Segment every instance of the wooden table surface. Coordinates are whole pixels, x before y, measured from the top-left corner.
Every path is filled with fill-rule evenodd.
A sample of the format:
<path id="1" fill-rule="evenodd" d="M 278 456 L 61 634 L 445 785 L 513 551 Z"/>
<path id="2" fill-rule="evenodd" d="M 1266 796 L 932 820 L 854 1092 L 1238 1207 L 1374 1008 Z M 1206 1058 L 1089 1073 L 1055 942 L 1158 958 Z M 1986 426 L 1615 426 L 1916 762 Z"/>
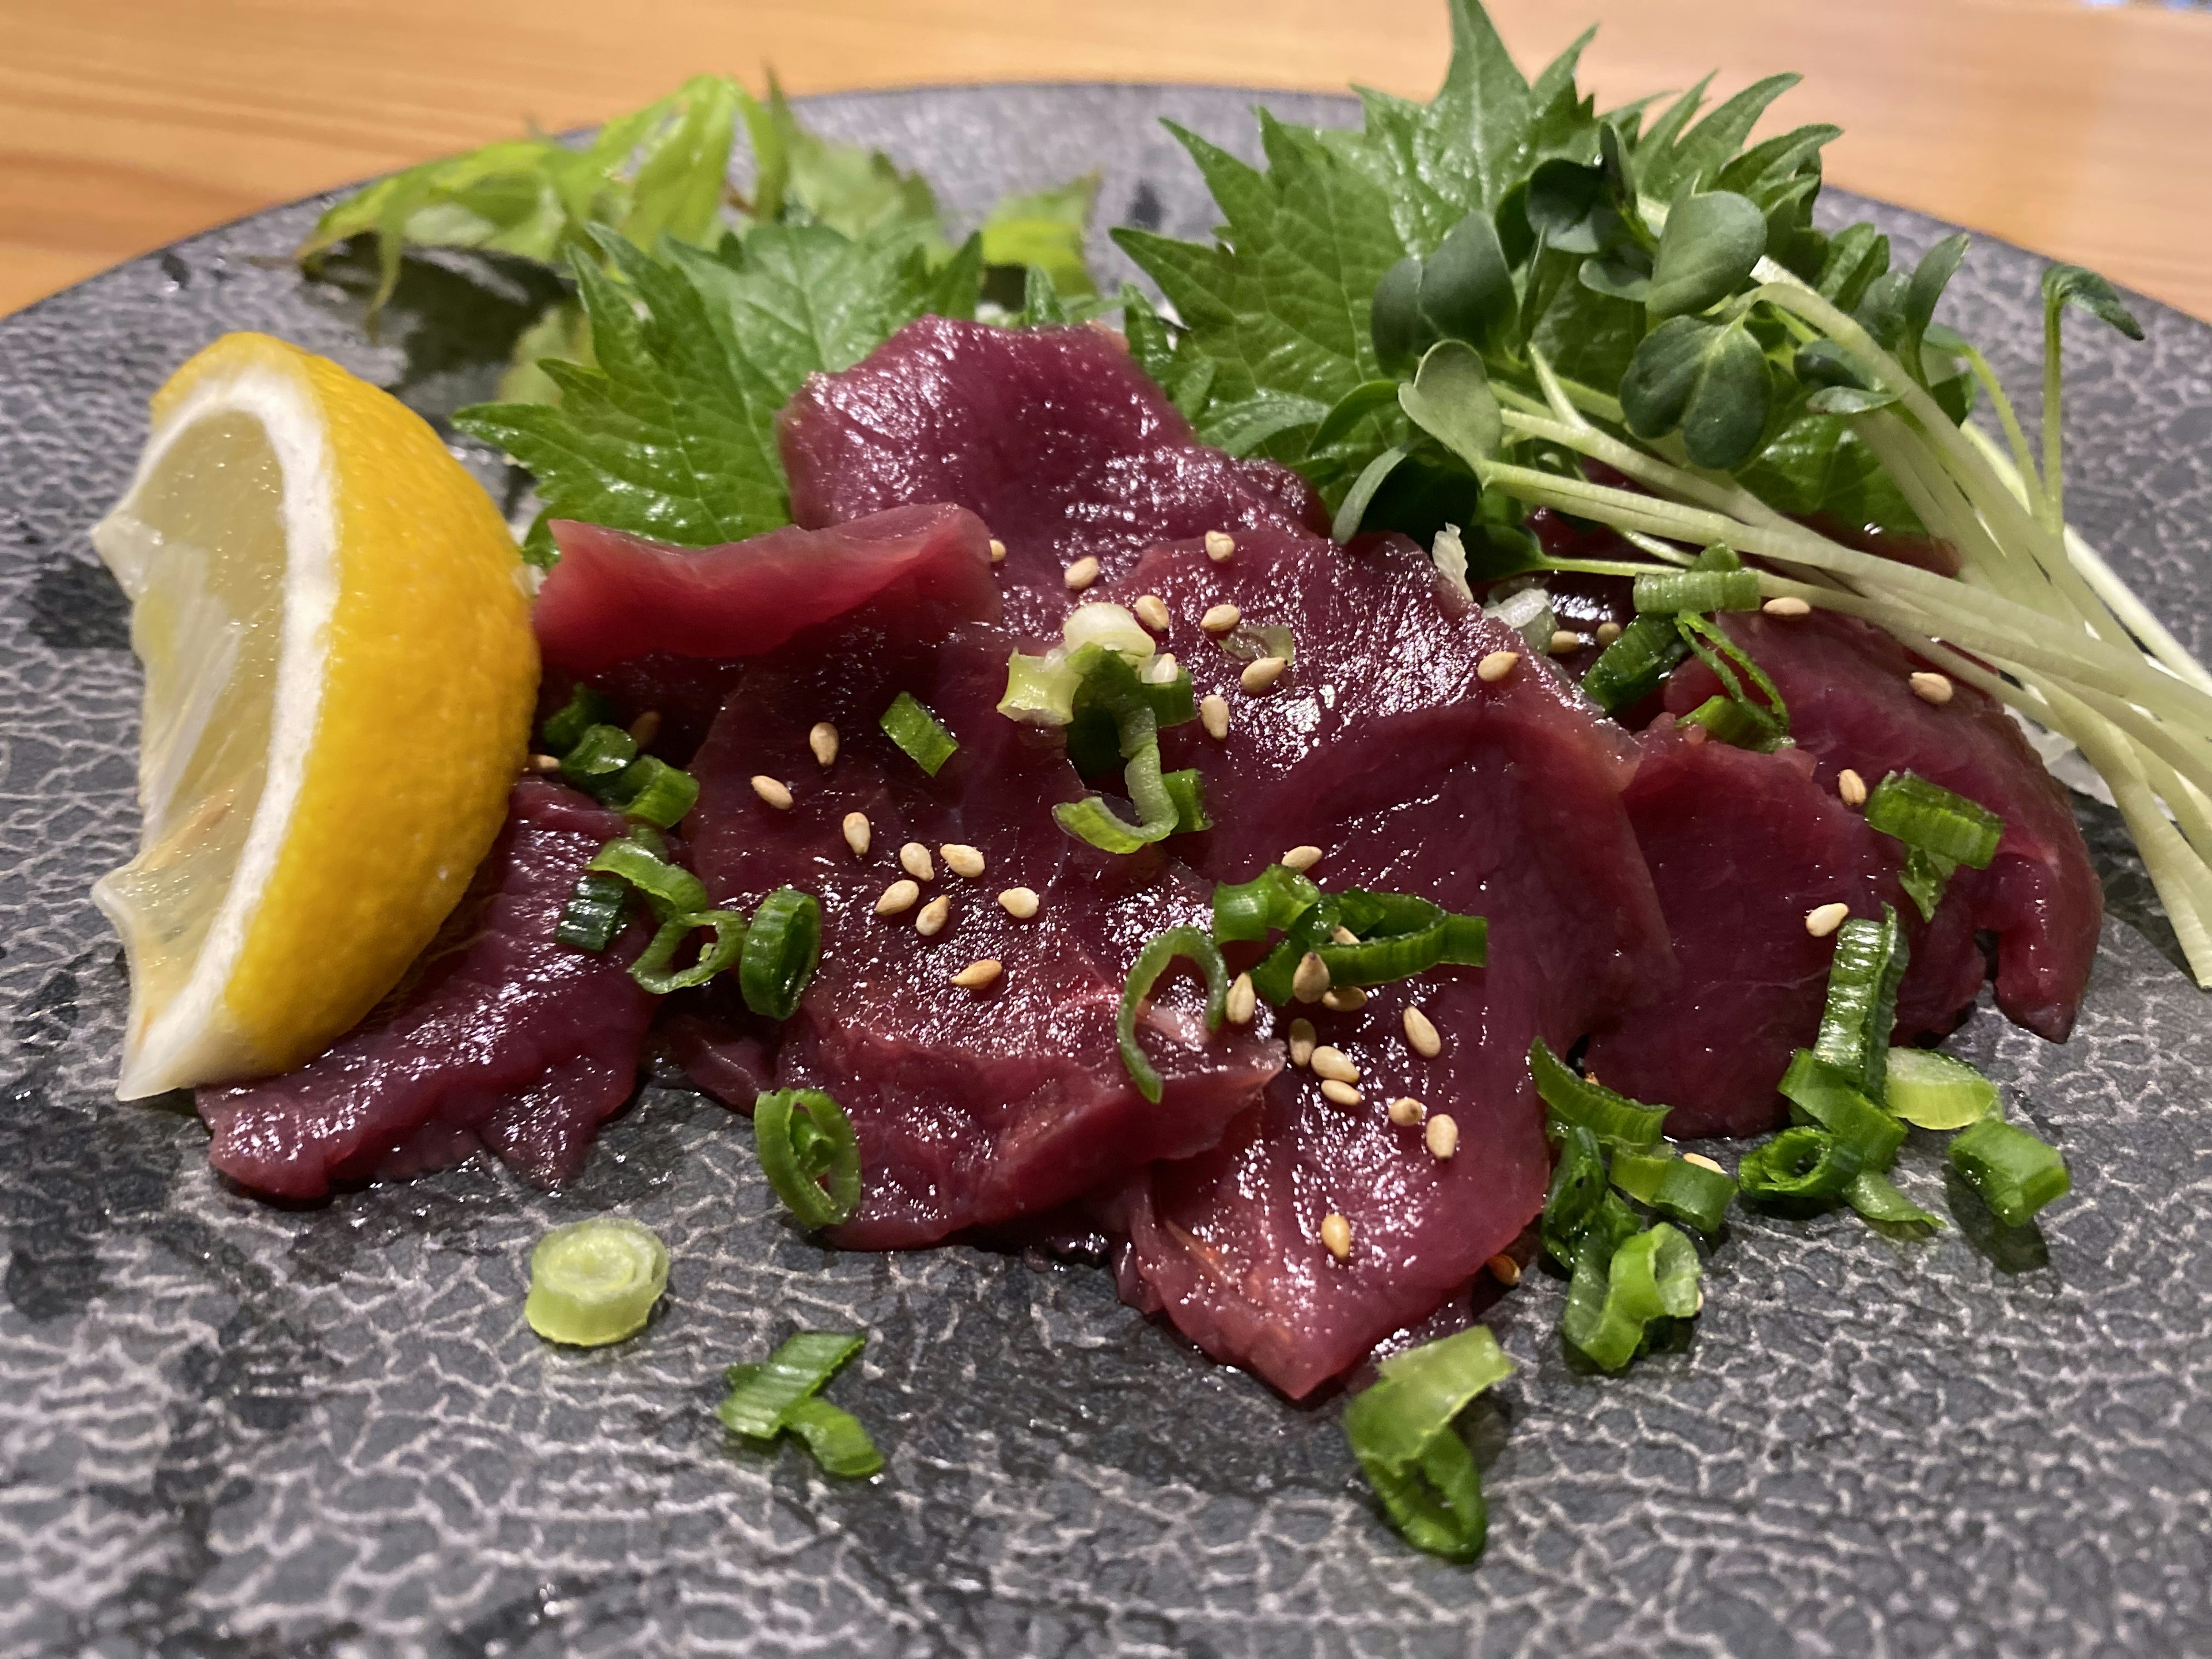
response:
<path id="1" fill-rule="evenodd" d="M 1445 61 L 1444 0 L 0 0 L 0 313 L 178 236 L 295 197 L 538 125 L 561 131 L 638 105 L 698 70 L 727 70 L 757 82 L 769 62 L 794 92 L 955 80 L 1146 79 L 1334 88 L 1354 80 L 1425 97 Z M 2119 283 L 2212 319 L 2212 151 L 2202 118 L 2212 106 L 2212 13 L 2021 0 L 1494 0 L 1492 15 L 1526 66 L 1547 58 L 1591 20 L 1603 24 L 1583 77 L 1606 103 L 1687 83 L 1713 68 L 1722 93 L 1780 68 L 1807 74 L 1781 109 L 1789 124 L 1831 119 L 1846 129 L 1829 151 L 1829 179 L 2100 270 Z"/>

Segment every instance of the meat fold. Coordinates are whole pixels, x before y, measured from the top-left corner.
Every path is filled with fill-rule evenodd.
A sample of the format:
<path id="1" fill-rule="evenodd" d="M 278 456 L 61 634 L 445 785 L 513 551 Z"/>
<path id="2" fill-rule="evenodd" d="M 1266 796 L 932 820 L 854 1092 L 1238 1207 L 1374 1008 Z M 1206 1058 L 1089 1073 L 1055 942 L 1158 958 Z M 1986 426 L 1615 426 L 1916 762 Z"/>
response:
<path id="1" fill-rule="evenodd" d="M 1723 625 L 1776 682 L 1788 705 L 1793 738 L 1814 758 L 1819 783 L 1832 791 L 1841 769 L 1854 769 L 1870 787 L 1891 771 L 1911 770 L 1996 812 L 2006 825 L 1995 860 L 1986 871 L 1960 870 L 1950 883 L 1944 908 L 1958 907 L 1967 926 L 1996 936 L 1996 1001 L 2010 1019 L 2054 1042 L 2066 1039 L 2088 978 L 2102 920 L 2102 893 L 2067 797 L 1998 702 L 1961 684 L 1942 706 L 1915 696 L 1908 677 L 1924 665 L 1887 634 L 1860 620 L 1818 611 L 1796 620 L 1731 614 Z M 1693 660 L 1674 672 L 1665 690 L 1665 707 L 1679 715 L 1718 690 L 1712 673 Z"/>
<path id="2" fill-rule="evenodd" d="M 1165 1081 L 1161 1100 L 1146 1102 L 1121 1062 L 1113 1024 L 1130 962 L 1153 933 L 1208 915 L 1209 890 L 1159 854 L 1118 860 L 1072 838 L 1052 817 L 1052 805 L 1084 793 L 1058 732 L 1018 724 L 997 713 L 1014 638 L 1003 628 L 969 623 L 938 642 L 860 636 L 828 652 L 793 649 L 748 663 L 693 766 L 702 788 L 691 823 L 696 866 L 716 900 L 747 905 L 787 883 L 817 894 L 823 906 L 823 962 L 775 1057 L 777 1085 L 823 1087 L 854 1121 L 863 1166 L 862 1206 L 835 1241 L 858 1249 L 909 1246 L 1045 1211 L 1160 1158 L 1183 1157 L 1213 1144 L 1280 1067 L 1279 1054 L 1245 1028 L 1206 1031 L 1202 992 L 1188 975 L 1164 984 L 1139 1037 Z M 901 690 L 916 695 L 961 745 L 933 778 L 878 729 L 878 715 Z M 684 1033 L 684 1048 L 708 1086 L 747 1075 L 744 1050 L 694 1026 Z M 901 848 L 910 842 L 927 850 L 933 872 L 903 909 L 879 915 L 878 899 L 902 878 Z M 835 765 L 818 766 L 806 746 L 810 727 L 825 720 L 842 734 Z M 787 780 L 795 799 L 788 811 L 765 805 L 749 783 L 759 773 Z M 953 983 L 954 974 L 985 959 L 1002 964 L 999 977 L 978 990 Z M 973 880 L 955 873 L 942 848 L 974 847 L 986 865 Z M 996 896 L 1017 887 L 1038 895 L 1036 915 L 1018 919 Z M 842 827 L 854 811 L 868 819 L 870 850 L 856 857 Z M 945 903 L 942 928 L 921 932 L 925 906 Z"/>
<path id="3" fill-rule="evenodd" d="M 1660 901 L 1682 976 L 1673 996 L 1631 1011 L 1592 1036 L 1585 1063 L 1604 1083 L 1640 1099 L 1670 1105 L 1669 1133 L 1750 1135 L 1774 1126 L 1784 1114 L 1777 1086 L 1795 1050 L 1814 1041 L 1824 1006 L 1834 941 L 1809 934 L 1804 918 L 1815 907 L 1843 902 L 1855 916 L 1878 916 L 1886 902 L 1905 921 L 1912 956 L 1899 1003 L 1899 1040 L 1948 1029 L 1972 1003 L 1986 969 L 1962 905 L 1946 903 L 1927 925 L 1899 886 L 1899 848 L 1817 781 L 1813 755 L 1796 747 L 1765 754 L 1733 747 L 1662 714 L 1641 737 L 1642 761 L 1624 799 Z"/>
<path id="4" fill-rule="evenodd" d="M 919 505 L 884 511 L 827 532 L 787 527 L 738 543 L 703 549 L 678 549 L 598 526 L 557 520 L 551 528 L 562 556 L 540 590 L 532 618 L 546 665 L 585 676 L 658 653 L 678 658 L 722 659 L 759 655 L 864 606 L 876 606 L 909 632 L 937 632 L 939 618 L 995 617 L 1000 608 L 985 529 L 973 514 L 952 507 Z"/>
<path id="5" fill-rule="evenodd" d="M 533 780 L 515 786 L 506 824 L 453 915 L 398 988 L 362 1024 L 300 1069 L 268 1080 L 198 1091 L 198 1107 L 212 1135 L 210 1160 L 219 1171 L 258 1194 L 297 1201 L 322 1198 L 337 1184 L 414 1175 L 488 1149 L 540 1186 L 574 1174 L 599 1126 L 630 1098 L 655 1001 L 626 971 L 648 934 L 635 922 L 604 957 L 558 944 L 553 930 L 578 878 L 603 843 L 623 832 L 623 820 L 567 787 Z"/>
<path id="6" fill-rule="evenodd" d="M 1674 974 L 1662 920 L 1620 798 L 1637 765 L 1632 743 L 1518 638 L 1443 588 L 1420 551 L 1401 538 L 1374 538 L 1346 551 L 1304 532 L 1255 532 L 1218 565 L 1194 542 L 1155 548 L 1116 586 L 1116 598 L 1157 592 L 1176 618 L 1169 635 L 1199 684 L 1231 702 L 1229 738 L 1218 744 L 1191 726 L 1171 732 L 1168 764 L 1199 767 L 1218 828 L 1172 843 L 1205 876 L 1242 880 L 1301 843 L 1322 850 L 1311 874 L 1325 887 L 1404 890 L 1489 920 L 1489 965 L 1439 969 L 1376 991 L 1355 1012 L 1291 1006 L 1360 1068 L 1358 1106 L 1329 1103 L 1312 1071 L 1284 1072 L 1223 1145 L 1195 1158 L 1156 1166 L 1105 1206 L 1106 1219 L 1128 1240 L 1118 1263 L 1125 1297 L 1162 1311 L 1197 1344 L 1299 1397 L 1352 1367 L 1379 1340 L 1428 1316 L 1518 1235 L 1540 1208 L 1551 1162 L 1525 1056 L 1537 1036 L 1563 1050 L 1638 999 L 1667 993 Z M 1296 660 L 1263 696 L 1242 691 L 1238 665 L 1195 629 L 1206 607 L 1234 602 L 1250 627 L 1289 629 Z M 1459 1147 L 1449 1159 L 1431 1155 L 1422 1127 L 1393 1126 L 1386 1109 L 1401 1096 L 1455 1119 Z M 1407 1045 L 1402 1015 L 1417 1002 L 1443 1034 L 1442 1053 L 1425 1060 Z M 1321 1222 L 1334 1212 L 1352 1224 L 1352 1254 L 1337 1261 L 1321 1242 Z M 1486 683 L 1477 665 L 1500 650 L 1520 654 L 1510 674 Z"/>
<path id="7" fill-rule="evenodd" d="M 1131 359 L 1119 337 L 1091 327 L 1014 330 L 928 316 L 911 323 L 853 369 L 810 378 L 780 418 L 780 441 L 797 523 L 819 527 L 918 502 L 954 503 L 976 513 L 1008 550 L 1002 572 L 1010 618 L 1032 633 L 1049 632 L 1070 604 L 1063 569 L 1083 556 L 1097 556 L 1110 580 L 1152 544 L 1217 531 L 1326 526 L 1322 505 L 1301 477 L 1273 462 L 1238 460 L 1195 441 L 1189 424 Z"/>

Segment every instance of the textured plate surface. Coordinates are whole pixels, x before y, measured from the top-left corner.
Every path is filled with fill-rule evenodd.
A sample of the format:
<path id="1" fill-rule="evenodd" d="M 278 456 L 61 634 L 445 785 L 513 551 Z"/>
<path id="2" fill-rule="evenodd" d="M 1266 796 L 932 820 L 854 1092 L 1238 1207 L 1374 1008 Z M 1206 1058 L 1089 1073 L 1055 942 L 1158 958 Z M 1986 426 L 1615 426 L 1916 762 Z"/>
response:
<path id="1" fill-rule="evenodd" d="M 264 328 L 337 358 L 434 416 L 481 394 L 532 301 L 528 272 L 489 300 L 447 270 L 415 266 L 376 345 L 362 331 L 359 282 L 303 283 L 283 258 L 320 204 L 307 203 L 201 236 L 0 320 L 0 1214 L 8 1255 L 0 1312 L 0 1654 L 248 1655 L 659 1653 L 1370 1655 L 2081 1655 L 2212 1652 L 2212 1151 L 2204 1105 L 2212 1024 L 2106 814 L 2085 807 L 2114 906 L 2077 1036 L 2054 1048 L 1981 1013 L 1957 1041 L 2072 1162 L 2076 1194 L 2025 1236 L 1968 1225 L 1923 1244 L 1887 1243 L 1847 1214 L 1803 1224 L 1742 1220 L 1716 1253 L 1695 1340 L 1612 1382 L 1577 1375 L 1558 1348 L 1559 1285 L 1535 1274 L 1492 1317 L 1521 1373 L 1473 1413 L 1492 1508 L 1489 1554 L 1472 1571 L 1413 1555 L 1376 1518 L 1340 1437 L 1335 1404 L 1295 1409 L 1117 1304 L 1107 1274 L 957 1248 L 892 1257 L 826 1253 L 780 1224 L 740 1121 L 687 1091 L 654 1088 L 603 1136 L 582 1177 L 551 1196 L 478 1165 L 292 1212 L 245 1199 L 212 1179 L 188 1110 L 109 1099 L 125 980 L 87 885 L 131 852 L 138 680 L 120 601 L 84 534 L 125 482 L 143 435 L 144 398 L 184 356 L 228 329 Z M 1191 167 L 1153 120 L 1166 114 L 1251 154 L 1249 94 L 1127 87 L 973 88 L 817 100 L 809 117 L 921 167 L 971 217 L 999 192 L 1103 167 L 1101 215 L 1201 234 L 1212 218 Z M 2083 326 L 2069 361 L 2072 514 L 2201 655 L 2212 612 L 2201 585 L 2212 550 L 2212 329 L 2142 303 L 2148 345 Z M 830 1391 L 869 1423 L 890 1461 L 872 1484 L 830 1483 L 801 1456 L 727 1450 L 711 1411 L 721 1370 L 802 1324 L 866 1327 L 866 1358 Z M 649 1331 L 612 1352 L 544 1346 L 520 1320 L 526 1249 L 548 1224 L 615 1208 L 659 1228 L 675 1258 L 669 1298 Z M 1952 313 L 2020 386 L 2036 372 L 2035 259 L 1984 241 L 1953 289 Z M 1933 1138 L 1915 1137 L 1900 1180 L 1925 1202 L 1944 1184 Z M 1346 100 L 1272 95 L 1291 119 L 1349 120 Z M 1913 253 L 1942 228 L 1873 209 Z"/>

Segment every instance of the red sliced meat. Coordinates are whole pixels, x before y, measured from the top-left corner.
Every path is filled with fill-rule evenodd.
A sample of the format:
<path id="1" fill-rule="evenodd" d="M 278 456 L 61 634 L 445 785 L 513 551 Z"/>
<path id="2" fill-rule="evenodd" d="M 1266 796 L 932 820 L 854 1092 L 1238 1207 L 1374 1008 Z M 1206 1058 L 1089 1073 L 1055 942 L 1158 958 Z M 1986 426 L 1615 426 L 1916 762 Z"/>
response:
<path id="1" fill-rule="evenodd" d="M 1310 1071 L 1285 1073 L 1227 1143 L 1202 1157 L 1152 1170 L 1109 1207 L 1129 1243 L 1119 1263 L 1125 1297 L 1166 1315 L 1210 1353 L 1247 1365 L 1287 1394 L 1302 1396 L 1356 1364 L 1380 1340 L 1427 1316 L 1520 1233 L 1540 1206 L 1551 1162 L 1525 1058 L 1535 1036 L 1563 1049 L 1640 996 L 1667 992 L 1673 971 L 1662 917 L 1620 798 L 1636 766 L 1631 739 L 1599 717 L 1518 636 L 1454 599 L 1411 543 L 1384 537 L 1344 552 L 1304 533 L 1242 537 L 1234 559 L 1215 565 L 1193 544 L 1155 549 L 1119 586 L 1120 596 L 1158 592 L 1176 618 L 1170 636 L 1200 685 L 1230 700 L 1230 735 L 1218 744 L 1192 726 L 1172 732 L 1170 763 L 1200 767 L 1218 829 L 1172 843 L 1207 877 L 1243 880 L 1296 844 L 1322 848 L 1312 874 L 1326 886 L 1407 891 L 1490 921 L 1489 966 L 1439 969 L 1376 992 L 1355 1012 L 1294 1007 L 1360 1067 L 1358 1106 L 1328 1103 Z M 1262 696 L 1241 691 L 1237 666 L 1194 627 L 1206 607 L 1226 599 L 1253 625 L 1289 627 L 1297 652 L 1291 671 Z M 1390 1125 L 1387 1103 L 1403 1095 L 1455 1118 L 1461 1146 L 1448 1161 L 1431 1156 L 1420 1128 Z M 1424 1060 L 1407 1047 L 1401 1017 L 1417 1001 L 1443 1034 L 1443 1053 Z M 1352 1253 L 1338 1262 L 1320 1242 L 1321 1222 L 1333 1212 L 1351 1222 Z M 1513 672 L 1492 684 L 1477 666 L 1498 650 L 1520 654 Z"/>
<path id="2" fill-rule="evenodd" d="M 1911 692 L 1908 676 L 1922 665 L 1887 634 L 1856 619 L 1820 611 L 1803 619 L 1777 619 L 1757 614 L 1728 616 L 1726 628 L 1778 684 L 1788 704 L 1793 738 L 1816 759 L 1819 782 L 1831 790 L 1841 769 L 1855 769 L 1870 787 L 1892 770 L 1911 770 L 1999 814 L 2007 826 L 1994 861 L 1986 872 L 1960 870 L 1950 884 L 1945 907 L 1959 906 L 1972 927 L 1997 935 L 1996 1001 L 2010 1018 L 2055 1042 L 2066 1039 L 2087 981 L 2102 921 L 2103 896 L 2067 797 L 1998 702 L 1962 684 L 1946 705 L 1931 705 Z M 1674 673 L 1665 691 L 1666 708 L 1680 715 L 1718 689 L 1711 672 L 1693 661 Z"/>
<path id="3" fill-rule="evenodd" d="M 1630 818 L 1658 893 L 1683 977 L 1671 998 L 1632 1011 L 1592 1036 L 1586 1065 L 1602 1081 L 1638 1098 L 1673 1107 L 1667 1126 L 1673 1135 L 1754 1134 L 1775 1125 L 1782 1113 L 1778 1085 L 1793 1052 L 1814 1041 L 1824 1006 L 1834 942 L 1808 933 L 1805 913 L 1841 901 L 1857 916 L 1876 916 L 1886 902 L 1905 921 L 1913 957 L 1900 1001 L 1899 1040 L 1948 1028 L 1974 998 L 1985 968 L 1961 906 L 1944 905 L 1929 927 L 1899 888 L 1899 848 L 1815 780 L 1814 757 L 1802 748 L 1762 754 L 1720 743 L 1662 714 L 1641 738 L 1644 757 L 1626 797 Z"/>
<path id="4" fill-rule="evenodd" d="M 1158 855 L 1117 860 L 1071 838 L 1053 818 L 1051 806 L 1084 793 L 1057 733 L 1018 724 L 996 713 L 1014 637 L 1003 629 L 975 624 L 934 647 L 860 634 L 826 653 L 794 650 L 748 664 L 694 766 L 702 788 L 691 825 L 696 866 L 716 899 L 749 905 L 786 883 L 817 894 L 823 903 L 823 960 L 775 1059 L 777 1085 L 826 1088 L 853 1119 L 861 1155 L 865 1197 L 836 1242 L 860 1249 L 921 1245 L 961 1230 L 1042 1212 L 1157 1158 L 1183 1157 L 1212 1145 L 1280 1067 L 1279 1054 L 1245 1028 L 1205 1031 L 1202 994 L 1187 975 L 1164 986 L 1142 1038 L 1166 1083 L 1160 1102 L 1146 1102 L 1121 1064 L 1113 1026 L 1128 967 L 1146 939 L 1169 927 L 1207 918 L 1209 890 Z M 961 745 L 933 779 L 877 729 L 880 714 L 901 690 L 915 693 Z M 757 1061 L 743 1046 L 692 1029 L 684 1037 L 692 1062 L 727 1094 Z M 936 871 L 917 903 L 888 917 L 876 913 L 908 841 L 927 848 Z M 821 720 L 836 725 L 842 739 L 835 765 L 823 769 L 807 750 L 806 732 Z M 975 847 L 988 862 L 974 880 L 956 875 L 939 850 L 947 843 Z M 749 781 L 763 773 L 787 781 L 796 799 L 787 811 L 766 805 Z M 951 983 L 956 972 L 987 958 L 1004 971 L 981 991 Z M 872 850 L 856 859 L 841 830 L 852 811 L 868 817 Z M 1015 919 L 996 896 L 1018 886 L 1040 896 L 1034 918 Z M 941 931 L 925 938 L 916 927 L 921 906 L 941 897 L 951 908 Z"/>
<path id="5" fill-rule="evenodd" d="M 873 604 L 912 631 L 931 631 L 933 618 L 992 618 L 1000 611 L 986 532 L 975 516 L 951 506 L 900 506 L 826 531 L 787 527 L 739 543 L 704 549 L 678 549 L 601 526 L 557 520 L 551 528 L 562 556 L 538 594 L 532 620 L 548 665 L 587 675 L 650 653 L 714 659 L 760 656 L 811 629 Z"/>
<path id="6" fill-rule="evenodd" d="M 323 1197 L 334 1184 L 416 1174 L 488 1148 L 537 1184 L 550 1184 L 579 1168 L 597 1127 L 630 1098 L 655 1001 L 626 971 L 647 935 L 635 922 L 605 957 L 559 945 L 553 929 L 580 876 L 603 843 L 623 832 L 623 820 L 562 786 L 526 781 L 514 788 L 506 826 L 479 868 L 469 893 L 400 988 L 357 1028 L 299 1070 L 263 1082 L 198 1091 L 198 1109 L 211 1132 L 210 1163 L 255 1193 L 299 1201 Z"/>
<path id="7" fill-rule="evenodd" d="M 1152 544 L 1222 530 L 1326 526 L 1322 506 L 1302 477 L 1274 463 L 1238 460 L 1195 442 L 1190 427 L 1111 334 L 1088 327 L 1013 330 L 932 317 L 913 322 L 853 369 L 811 378 L 779 420 L 794 520 L 818 527 L 917 502 L 951 502 L 976 513 L 1009 550 L 1003 570 L 1010 617 L 1034 634 L 1054 628 L 1070 603 L 1063 568 L 1084 556 L 1096 556 L 1110 580 Z"/>

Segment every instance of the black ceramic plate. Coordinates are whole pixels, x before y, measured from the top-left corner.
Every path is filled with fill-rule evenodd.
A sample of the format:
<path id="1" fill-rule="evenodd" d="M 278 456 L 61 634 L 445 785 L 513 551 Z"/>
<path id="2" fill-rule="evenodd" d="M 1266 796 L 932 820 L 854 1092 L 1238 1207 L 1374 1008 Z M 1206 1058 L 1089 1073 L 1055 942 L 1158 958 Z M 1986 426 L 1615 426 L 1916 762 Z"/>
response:
<path id="1" fill-rule="evenodd" d="M 828 1253 L 781 1224 L 740 1122 L 694 1094 L 655 1087 L 602 1136 L 582 1176 L 550 1196 L 483 1164 L 284 1211 L 224 1188 L 185 1110 L 110 1099 L 125 978 L 87 886 L 132 851 L 137 692 L 123 605 L 85 538 L 131 470 L 149 394 L 185 356 L 226 330 L 264 329 L 335 357 L 435 416 L 481 394 L 532 301 L 524 273 L 503 298 L 416 265 L 376 345 L 362 331 L 359 285 L 305 283 L 283 258 L 320 205 L 304 203 L 191 240 L 0 320 L 0 1212 L 9 1250 L 0 1312 L 0 1650 L 11 1655 L 818 1653 L 2133 1655 L 2212 1651 L 2212 1143 L 2204 1108 L 2212 1024 L 2106 814 L 2085 806 L 2114 905 L 2076 1037 L 2056 1048 L 1980 1014 L 1958 1041 L 2071 1161 L 2076 1193 L 2026 1235 L 1965 1224 L 1926 1244 L 1891 1243 L 1847 1214 L 1802 1224 L 1741 1220 L 1716 1254 L 1694 1340 L 1611 1382 L 1577 1374 L 1559 1351 L 1559 1286 L 1535 1275 L 1492 1316 L 1522 1370 L 1473 1414 L 1492 1509 L 1488 1555 L 1471 1570 L 1413 1555 L 1380 1523 L 1343 1444 L 1334 1404 L 1297 1409 L 1118 1305 L 1107 1273 L 955 1248 L 899 1256 Z M 920 167 L 969 216 L 1001 191 L 1103 167 L 1103 216 L 1202 234 L 1212 216 L 1190 167 L 1155 122 L 1165 114 L 1250 153 L 1249 94 L 1188 88 L 1014 87 L 827 99 L 808 117 Z M 2143 302 L 2148 345 L 2085 327 L 2069 361 L 2075 518 L 2200 653 L 2212 610 L 2200 586 L 2212 549 L 2212 329 Z M 870 1425 L 890 1462 L 872 1483 L 827 1481 L 801 1456 L 730 1450 L 711 1412 L 722 1369 L 800 1324 L 866 1328 L 866 1359 L 831 1390 Z M 611 1209 L 649 1222 L 672 1249 L 672 1293 L 648 1332 L 611 1352 L 549 1349 L 520 1320 L 526 1249 L 548 1224 Z M 1956 317 L 2018 385 L 2035 373 L 2037 260 L 1984 241 L 1954 290 Z M 1942 1195 L 1940 1154 L 1913 1144 L 1901 1180 L 1925 1201 Z M 1272 96 L 1292 119 L 1348 121 L 1346 100 Z M 1915 252 L 1942 228 L 1877 208 L 1883 226 Z"/>

